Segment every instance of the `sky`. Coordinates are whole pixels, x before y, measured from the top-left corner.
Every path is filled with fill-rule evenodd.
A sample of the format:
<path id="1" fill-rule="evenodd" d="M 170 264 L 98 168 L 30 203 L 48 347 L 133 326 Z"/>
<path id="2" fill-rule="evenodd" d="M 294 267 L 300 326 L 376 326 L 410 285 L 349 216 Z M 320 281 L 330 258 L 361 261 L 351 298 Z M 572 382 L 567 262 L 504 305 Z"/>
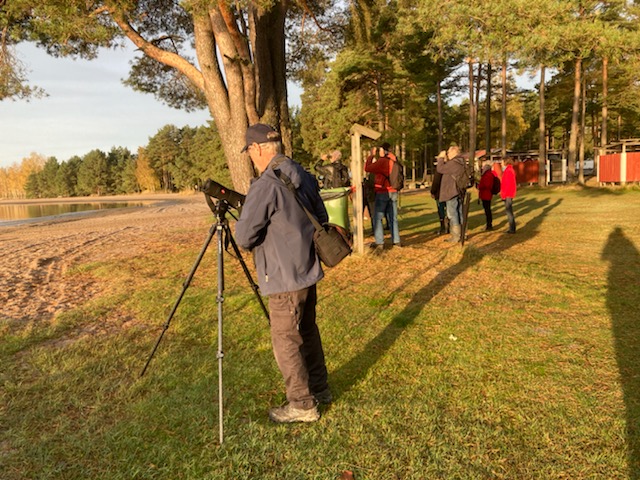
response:
<path id="1" fill-rule="evenodd" d="M 173 124 L 179 127 L 205 125 L 210 118 L 210 113 L 206 110 L 189 113 L 168 107 L 149 94 L 139 93 L 121 83 L 128 73 L 129 62 L 134 56 L 133 50 L 102 50 L 97 59 L 91 61 L 52 57 L 31 44 L 20 44 L 15 52 L 24 64 L 29 80 L 29 85 L 41 87 L 48 93 L 48 97 L 25 100 L 7 100 L 0 102 L 0 167 L 6 167 L 20 162 L 34 152 L 47 157 L 55 156 L 59 161 L 65 161 L 75 155 L 82 156 L 95 148 L 107 152 L 113 147 L 126 147 L 135 153 L 139 147 L 147 144 L 150 137 L 166 124 Z"/>
<path id="2" fill-rule="evenodd" d="M 114 147 L 126 147 L 134 153 L 163 127 L 169 123 L 178 127 L 206 125 L 211 116 L 207 109 L 189 113 L 166 106 L 152 95 L 140 93 L 122 84 L 122 80 L 128 76 L 129 64 L 136 54 L 133 48 L 125 50 L 102 50 L 97 58 L 91 61 L 52 57 L 32 44 L 19 44 L 15 52 L 25 66 L 30 85 L 40 87 L 48 93 L 48 97 L 25 100 L 7 100 L 0 102 L 0 168 L 18 164 L 33 152 L 48 157 L 56 157 L 58 161 L 66 161 L 75 155 L 82 156 L 94 149 L 99 149 L 107 153 Z M 290 86 L 290 99 L 295 103 L 296 90 Z"/>

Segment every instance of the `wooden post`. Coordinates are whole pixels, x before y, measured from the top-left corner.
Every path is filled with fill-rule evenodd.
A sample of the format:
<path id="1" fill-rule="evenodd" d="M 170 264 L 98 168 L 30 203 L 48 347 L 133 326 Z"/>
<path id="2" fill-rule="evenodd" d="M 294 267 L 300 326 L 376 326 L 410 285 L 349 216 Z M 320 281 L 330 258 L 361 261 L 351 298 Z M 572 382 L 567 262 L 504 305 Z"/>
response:
<path id="1" fill-rule="evenodd" d="M 626 183 L 627 173 L 627 160 L 626 143 L 622 142 L 622 151 L 620 161 L 620 183 L 623 187 Z"/>
<path id="2" fill-rule="evenodd" d="M 350 129 L 351 139 L 351 162 L 352 184 L 355 188 L 355 198 L 353 202 L 353 216 L 355 220 L 354 239 L 354 252 L 360 254 L 364 254 L 364 229 L 363 206 L 364 199 L 363 194 L 363 157 L 361 147 L 361 137 L 364 136 L 373 140 L 377 140 L 381 135 L 381 133 L 358 124 L 354 124 Z"/>

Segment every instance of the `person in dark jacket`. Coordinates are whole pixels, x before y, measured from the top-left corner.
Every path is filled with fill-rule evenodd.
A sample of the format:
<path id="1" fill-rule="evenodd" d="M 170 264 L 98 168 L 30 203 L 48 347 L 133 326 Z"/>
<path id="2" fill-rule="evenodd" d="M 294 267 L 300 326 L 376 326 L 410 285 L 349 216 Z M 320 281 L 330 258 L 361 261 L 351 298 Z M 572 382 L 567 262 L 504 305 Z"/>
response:
<path id="1" fill-rule="evenodd" d="M 506 166 L 503 171 L 501 183 L 501 189 L 500 193 L 501 197 L 504 202 L 509 226 L 507 233 L 512 234 L 516 234 L 516 224 L 513 209 L 513 199 L 515 198 L 517 190 L 517 184 L 515 172 L 513 168 L 513 160 L 510 158 L 506 158 L 504 162 Z"/>
<path id="2" fill-rule="evenodd" d="M 479 198 L 481 200 L 485 214 L 486 220 L 486 225 L 485 230 L 489 231 L 493 230 L 491 204 L 493 196 L 492 190 L 494 179 L 496 176 L 490 164 L 485 164 L 482 168 L 480 181 L 477 186 Z"/>
<path id="3" fill-rule="evenodd" d="M 442 174 L 435 170 L 432 183 L 430 190 L 431 196 L 436 202 L 440 226 L 438 233 L 438 235 L 442 235 L 448 232 L 448 222 L 446 216 L 446 202 L 442 202 L 439 200 Z M 439 162 L 443 162 L 446 157 L 446 151 L 442 150 L 434 163 L 434 167 L 437 167 Z"/>
<path id="4" fill-rule="evenodd" d="M 324 274 L 313 244 L 314 227 L 292 193 L 278 176 L 279 171 L 289 177 L 306 208 L 322 223 L 328 222 L 328 215 L 318 191 L 315 178 L 304 170 L 302 166 L 280 153 L 282 148 L 279 134 L 266 124 L 255 124 L 247 130 L 245 148 L 260 175 L 250 186 L 240 217 L 236 225 L 236 238 L 239 245 L 253 252 L 259 286 L 262 294 L 268 295 L 273 352 L 285 383 L 287 402 L 284 406 L 270 409 L 269 416 L 274 422 L 281 423 L 317 421 L 320 416 L 316 403 L 330 403 L 331 399 L 321 338 L 316 322 L 317 282 L 323 278 Z"/>
<path id="5" fill-rule="evenodd" d="M 323 177 L 323 189 L 332 189 L 344 187 L 349 187 L 351 184 L 349 176 L 349 169 L 341 162 L 342 154 L 339 150 L 335 150 L 328 156 L 324 154 L 321 159 L 314 167 L 317 173 Z M 326 165 L 323 163 L 329 157 L 330 163 Z"/>
<path id="6" fill-rule="evenodd" d="M 459 192 L 456 182 L 456 178 L 465 173 L 465 160 L 459 155 L 460 151 L 458 145 L 453 145 L 448 149 L 446 157 L 443 162 L 438 162 L 437 170 L 442 176 L 439 201 L 446 202 L 446 209 L 450 224 L 450 228 L 451 236 L 448 241 L 453 242 L 459 242 L 461 238 L 462 212 L 462 204 L 463 192 Z"/>

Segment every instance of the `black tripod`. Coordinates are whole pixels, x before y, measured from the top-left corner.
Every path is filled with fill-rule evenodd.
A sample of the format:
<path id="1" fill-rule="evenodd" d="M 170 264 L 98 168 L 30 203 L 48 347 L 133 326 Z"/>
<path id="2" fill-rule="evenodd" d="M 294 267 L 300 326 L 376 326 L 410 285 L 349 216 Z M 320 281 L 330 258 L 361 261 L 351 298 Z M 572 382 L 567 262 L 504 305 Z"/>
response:
<path id="1" fill-rule="evenodd" d="M 244 272 L 257 298 L 268 321 L 269 321 L 269 313 L 259 293 L 258 286 L 253 280 L 245 262 L 231 233 L 226 215 L 230 206 L 226 200 L 218 200 L 215 204 L 205 192 L 205 198 L 209 207 L 215 216 L 216 221 L 211 227 L 207 238 L 191 270 L 183 284 L 183 288 L 176 301 L 164 325 L 161 333 L 140 375 L 142 377 L 145 373 L 165 333 L 168 329 L 171 321 L 213 237 L 217 233 L 217 251 L 218 255 L 217 270 L 217 280 L 218 286 L 216 299 L 218 308 L 218 348 L 217 352 L 218 366 L 218 390 L 219 412 L 219 433 L 220 443 L 223 444 L 223 396 L 222 363 L 224 356 L 222 348 L 223 319 L 224 285 L 224 251 L 231 245 L 236 256 L 242 266 Z"/>

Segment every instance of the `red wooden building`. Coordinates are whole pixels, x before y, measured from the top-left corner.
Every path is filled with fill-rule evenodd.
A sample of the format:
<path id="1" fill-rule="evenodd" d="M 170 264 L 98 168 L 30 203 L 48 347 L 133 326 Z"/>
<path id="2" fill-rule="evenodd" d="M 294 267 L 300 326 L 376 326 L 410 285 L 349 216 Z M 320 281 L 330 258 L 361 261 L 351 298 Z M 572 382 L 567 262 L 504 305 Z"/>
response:
<path id="1" fill-rule="evenodd" d="M 518 184 L 538 184 L 539 168 L 538 151 L 519 152 L 507 151 L 507 156 L 514 160 L 513 168 L 516 174 L 516 180 Z M 545 169 L 547 184 L 552 183 L 566 182 L 567 178 L 567 161 L 562 152 L 554 150 L 552 151 L 547 151 L 547 159 Z M 492 151 L 490 155 L 487 155 L 485 150 L 478 151 L 476 156 L 481 160 L 487 160 L 500 161 L 500 148 Z"/>
<path id="2" fill-rule="evenodd" d="M 596 158 L 597 164 L 597 179 L 600 184 L 614 183 L 615 184 L 622 184 L 640 182 L 640 139 L 627 139 L 607 145 Z"/>

